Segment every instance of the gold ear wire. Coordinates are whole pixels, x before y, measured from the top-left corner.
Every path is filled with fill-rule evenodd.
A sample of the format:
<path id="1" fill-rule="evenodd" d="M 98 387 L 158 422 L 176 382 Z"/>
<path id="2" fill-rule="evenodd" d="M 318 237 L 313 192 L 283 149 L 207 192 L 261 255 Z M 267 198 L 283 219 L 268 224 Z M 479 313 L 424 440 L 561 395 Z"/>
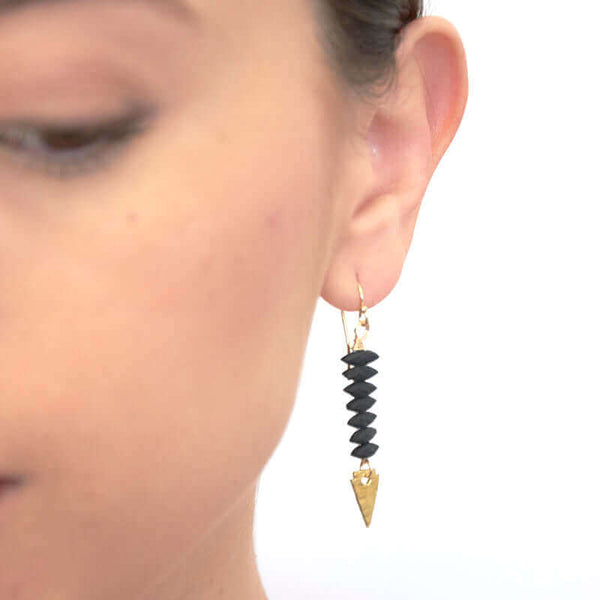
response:
<path id="1" fill-rule="evenodd" d="M 369 321 L 366 313 L 368 308 L 364 302 L 364 296 L 363 289 L 357 277 L 357 284 L 359 296 L 358 320 L 358 324 L 354 331 L 354 340 L 351 344 L 348 332 L 345 310 L 341 310 L 342 317 L 346 340 L 347 349 L 348 353 L 354 350 L 360 350 L 364 349 L 363 341 L 365 340 L 369 329 Z M 358 330 L 363 329 L 362 335 L 359 335 Z"/>

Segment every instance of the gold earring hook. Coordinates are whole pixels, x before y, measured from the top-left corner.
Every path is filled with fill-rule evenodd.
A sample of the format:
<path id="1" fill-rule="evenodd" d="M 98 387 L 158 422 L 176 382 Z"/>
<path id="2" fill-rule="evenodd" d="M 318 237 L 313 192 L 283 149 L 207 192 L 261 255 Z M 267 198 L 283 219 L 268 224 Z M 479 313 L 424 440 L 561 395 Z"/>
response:
<path id="1" fill-rule="evenodd" d="M 350 341 L 345 314 L 344 310 L 341 310 L 342 317 L 346 340 L 347 350 L 348 353 L 355 350 L 364 350 L 363 342 L 366 337 L 369 330 L 369 322 L 366 313 L 368 308 L 364 302 L 364 296 L 363 289 L 357 277 L 357 285 L 360 299 L 358 312 L 359 312 L 358 324 L 354 331 L 354 340 L 352 344 Z M 359 328 L 364 330 L 361 336 L 358 332 Z"/>

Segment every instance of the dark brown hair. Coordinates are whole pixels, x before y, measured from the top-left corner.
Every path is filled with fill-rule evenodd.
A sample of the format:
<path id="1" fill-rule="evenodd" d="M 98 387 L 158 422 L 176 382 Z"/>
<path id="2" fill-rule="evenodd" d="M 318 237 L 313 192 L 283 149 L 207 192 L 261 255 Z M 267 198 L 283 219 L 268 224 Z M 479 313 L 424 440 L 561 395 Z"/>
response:
<path id="1" fill-rule="evenodd" d="M 403 28 L 409 23 L 423 15 L 423 0 L 314 0 L 317 17 L 318 34 L 327 59 L 335 75 L 343 86 L 367 102 L 386 94 L 396 82 L 396 51 L 401 42 Z"/>

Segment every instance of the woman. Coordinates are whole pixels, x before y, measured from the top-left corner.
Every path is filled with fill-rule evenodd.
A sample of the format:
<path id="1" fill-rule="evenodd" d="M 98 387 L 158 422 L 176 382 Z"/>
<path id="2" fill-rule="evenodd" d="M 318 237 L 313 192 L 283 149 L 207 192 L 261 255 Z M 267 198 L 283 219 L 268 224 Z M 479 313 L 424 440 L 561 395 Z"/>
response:
<path id="1" fill-rule="evenodd" d="M 417 0 L 288 0 L 237 1 L 168 0 L 0 1 L 0 195 L 2 353 L 0 366 L 0 598 L 14 600 L 265 599 L 253 552 L 252 527 L 256 481 L 284 431 L 292 407 L 313 311 L 320 296 L 340 310 L 357 310 L 357 280 L 363 287 L 365 305 L 373 308 L 398 282 L 426 185 L 459 126 L 468 94 L 464 49 L 455 28 L 441 17 L 423 17 Z"/>

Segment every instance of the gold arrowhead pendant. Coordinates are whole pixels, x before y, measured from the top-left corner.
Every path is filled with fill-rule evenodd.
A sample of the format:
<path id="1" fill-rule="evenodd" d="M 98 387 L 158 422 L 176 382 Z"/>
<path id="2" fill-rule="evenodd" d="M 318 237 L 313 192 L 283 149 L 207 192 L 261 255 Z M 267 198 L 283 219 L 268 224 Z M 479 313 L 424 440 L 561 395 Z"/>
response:
<path id="1" fill-rule="evenodd" d="M 354 492 L 366 526 L 369 527 L 372 517 L 378 486 L 379 476 L 369 465 L 369 469 L 362 469 L 363 462 L 361 462 L 361 468 L 357 471 L 353 472 L 353 478 L 351 482 Z M 369 478 L 364 484 L 362 481 L 363 478 Z"/>

